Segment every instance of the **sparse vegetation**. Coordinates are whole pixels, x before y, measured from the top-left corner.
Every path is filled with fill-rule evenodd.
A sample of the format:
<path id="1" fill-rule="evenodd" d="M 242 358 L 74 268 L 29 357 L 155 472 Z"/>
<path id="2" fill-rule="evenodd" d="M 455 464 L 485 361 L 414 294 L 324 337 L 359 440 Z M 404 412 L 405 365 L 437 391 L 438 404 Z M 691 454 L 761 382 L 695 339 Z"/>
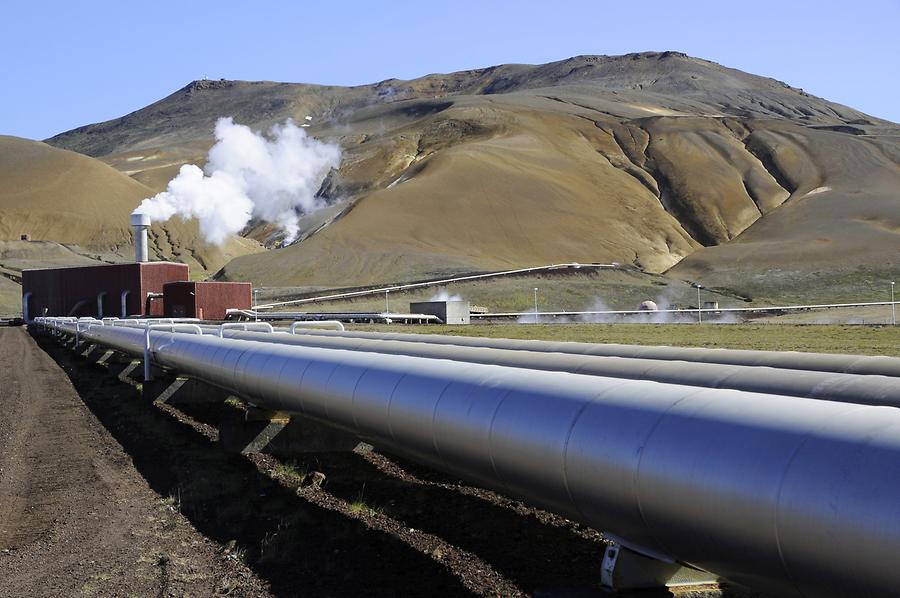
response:
<path id="1" fill-rule="evenodd" d="M 360 500 L 357 500 L 350 503 L 349 508 L 350 512 L 354 513 L 363 514 L 369 516 L 375 516 L 380 515 L 381 511 L 368 505 L 364 502 Z"/>
<path id="2" fill-rule="evenodd" d="M 279 462 L 272 468 L 272 475 L 277 478 L 279 477 L 298 485 L 303 483 L 307 475 L 307 465 L 301 465 L 294 461 L 287 462 Z"/>
<path id="3" fill-rule="evenodd" d="M 182 502 L 181 488 L 177 488 L 174 492 L 170 493 L 166 498 L 162 499 L 162 504 L 176 511 L 180 511 Z"/>
<path id="4" fill-rule="evenodd" d="M 225 406 L 242 411 L 246 411 L 246 404 L 242 400 L 238 398 L 233 396 L 229 396 L 224 402 Z"/>
<path id="5" fill-rule="evenodd" d="M 689 346 L 719 348 L 797 351 L 873 355 L 900 356 L 900 326 L 818 325 L 736 324 L 551 324 L 530 325 L 509 324 L 483 324 L 466 326 L 445 326 L 355 325 L 354 330 L 384 331 L 505 338 L 649 345 Z"/>
<path id="6" fill-rule="evenodd" d="M 267 531 L 261 540 L 257 559 L 260 563 L 266 561 L 277 562 L 281 558 L 280 549 L 285 543 L 289 543 L 297 540 L 296 536 L 298 532 L 298 527 L 292 526 L 292 522 L 285 518 L 280 518 L 275 529 Z M 301 528 L 298 533 L 303 533 Z"/>
<path id="7" fill-rule="evenodd" d="M 227 558 L 239 561 L 243 563 L 247 564 L 247 551 L 245 547 L 236 545 L 227 551 Z"/>
<path id="8" fill-rule="evenodd" d="M 363 486 L 360 491 L 356 499 L 350 502 L 349 507 L 349 512 L 356 514 L 372 517 L 380 515 L 382 511 L 367 504 L 364 499 L 365 486 Z"/>
<path id="9" fill-rule="evenodd" d="M 566 311 L 608 309 L 636 309 L 643 300 L 651 299 L 662 305 L 696 305 L 696 290 L 684 281 L 660 275 L 645 273 L 633 268 L 581 272 L 563 271 L 538 275 L 507 277 L 470 281 L 449 285 L 440 285 L 401 292 L 389 292 L 388 301 L 391 311 L 407 311 L 411 302 L 427 301 L 440 292 L 460 296 L 474 305 L 481 306 L 493 312 L 516 311 L 532 311 L 534 304 L 533 288 L 539 287 L 538 302 L 540 311 Z M 309 304 L 303 304 L 301 309 L 309 311 L 384 311 L 386 299 L 382 293 L 351 300 Z M 289 299 L 312 290 L 298 288 L 271 288 L 262 290 L 261 301 L 276 301 Z M 748 306 L 746 302 L 739 298 L 707 291 L 707 299 L 719 301 L 722 306 Z M 314 294 L 328 294 L 327 290 Z"/>

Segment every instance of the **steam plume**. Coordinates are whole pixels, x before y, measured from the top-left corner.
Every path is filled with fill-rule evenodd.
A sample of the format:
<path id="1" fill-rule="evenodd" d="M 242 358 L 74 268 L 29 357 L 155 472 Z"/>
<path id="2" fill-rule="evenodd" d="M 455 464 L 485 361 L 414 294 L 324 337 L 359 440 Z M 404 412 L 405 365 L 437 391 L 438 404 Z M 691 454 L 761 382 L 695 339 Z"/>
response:
<path id="1" fill-rule="evenodd" d="M 218 119 L 215 128 L 216 144 L 209 150 L 207 166 L 201 170 L 197 165 L 184 165 L 165 191 L 143 201 L 134 213 L 144 213 L 157 221 L 165 221 L 175 215 L 198 220 L 201 233 L 208 242 L 219 245 L 229 237 L 239 233 L 253 217 L 275 224 L 285 234 L 286 242 L 294 241 L 299 231 L 299 215 L 320 209 L 325 204 L 315 196 L 329 170 L 340 165 L 341 154 L 338 146 L 321 142 L 310 137 L 290 120 L 271 127 L 268 137 L 254 132 L 247 126 L 234 123 L 232 117 Z"/>
<path id="2" fill-rule="evenodd" d="M 442 288 L 438 290 L 439 291 L 430 297 L 429 301 L 462 301 L 463 297 L 456 294 L 450 295 L 446 288 Z"/>

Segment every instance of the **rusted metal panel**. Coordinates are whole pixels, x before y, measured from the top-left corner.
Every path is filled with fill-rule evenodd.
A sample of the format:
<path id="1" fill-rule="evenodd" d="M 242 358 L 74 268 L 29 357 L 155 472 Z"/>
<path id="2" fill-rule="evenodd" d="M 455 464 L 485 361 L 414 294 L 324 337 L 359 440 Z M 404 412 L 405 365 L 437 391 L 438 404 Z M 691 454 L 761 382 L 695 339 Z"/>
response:
<path id="1" fill-rule="evenodd" d="M 146 297 L 148 293 L 163 293 L 163 288 L 166 283 L 177 281 L 188 281 L 189 277 L 188 266 L 184 264 L 171 263 L 165 262 L 148 262 L 137 264 L 141 271 L 141 296 Z"/>
<path id="2" fill-rule="evenodd" d="M 141 268 L 141 296 L 144 300 L 144 314 L 150 316 L 163 316 L 165 312 L 163 292 L 165 284 L 175 281 L 189 281 L 188 265 L 165 262 L 143 262 L 139 264 Z"/>
<path id="3" fill-rule="evenodd" d="M 161 317 L 165 314 L 164 303 L 164 298 L 155 294 L 153 295 L 148 295 L 145 301 L 144 312 L 144 316 Z"/>
<path id="4" fill-rule="evenodd" d="M 203 282 L 197 284 L 197 317 L 215 320 L 224 320 L 228 308 L 243 309 L 251 309 L 252 284 L 246 283 Z"/>
<path id="5" fill-rule="evenodd" d="M 226 310 L 230 308 L 247 309 L 251 307 L 252 287 L 250 283 L 216 282 L 177 282 L 166 284 L 164 291 L 165 317 L 195 317 L 207 320 L 221 320 L 225 318 Z"/>

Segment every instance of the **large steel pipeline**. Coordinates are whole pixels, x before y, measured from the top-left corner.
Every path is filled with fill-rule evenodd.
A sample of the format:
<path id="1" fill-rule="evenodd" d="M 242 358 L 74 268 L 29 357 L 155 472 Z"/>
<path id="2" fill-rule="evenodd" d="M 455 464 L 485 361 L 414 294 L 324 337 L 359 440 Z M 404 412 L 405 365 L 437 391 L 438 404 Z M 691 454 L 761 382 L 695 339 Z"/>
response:
<path id="1" fill-rule="evenodd" d="M 503 339 L 449 335 L 304 329 L 297 332 L 304 335 L 383 340 L 480 348 L 493 348 L 509 350 L 628 358 L 761 367 L 809 371 L 900 377 L 900 357 L 872 356 L 786 351 L 774 351 L 719 349 L 688 347 L 654 346 L 532 340 L 528 339 Z"/>
<path id="2" fill-rule="evenodd" d="M 151 356 L 156 363 L 239 394 L 263 406 L 295 412 L 338 425 L 379 446 L 496 489 L 603 530 L 634 550 L 704 568 L 736 583 L 795 596 L 896 596 L 900 575 L 900 410 L 744 392 L 366 352 L 303 347 L 207 336 L 150 331 Z M 124 327 L 94 326 L 81 333 L 93 342 L 137 355 L 143 353 L 144 331 Z"/>
<path id="3" fill-rule="evenodd" d="M 880 356 L 863 356 L 785 351 L 784 352 L 686 347 L 650 346 L 488 338 L 446 335 L 350 331 L 342 332 L 318 330 L 303 330 L 302 334 L 376 339 L 527 351 L 553 352 L 583 355 L 608 356 L 663 360 L 673 360 L 734 365 L 761 366 L 789 369 L 900 377 L 900 358 Z"/>
<path id="4" fill-rule="evenodd" d="M 223 337 L 314 347 L 363 351 L 453 360 L 458 361 L 620 378 L 644 380 L 701 387 L 730 389 L 852 403 L 900 407 L 900 378 L 877 375 L 863 375 L 776 368 L 765 366 L 749 366 L 601 356 L 515 350 L 337 336 L 276 334 L 234 330 L 223 330 Z"/>
<path id="5" fill-rule="evenodd" d="M 659 382 L 713 388 L 722 388 L 842 402 L 900 407 L 900 379 L 881 375 L 844 374 L 811 370 L 793 370 L 763 366 L 747 366 L 588 355 L 579 354 L 512 350 L 340 336 L 277 334 L 231 329 L 242 326 L 255 326 L 251 324 L 199 325 L 206 333 L 233 338 L 317 347 L 368 351 L 553 371 L 561 371 L 618 378 L 651 380 Z M 143 329 L 143 324 L 139 323 L 125 323 Z"/>

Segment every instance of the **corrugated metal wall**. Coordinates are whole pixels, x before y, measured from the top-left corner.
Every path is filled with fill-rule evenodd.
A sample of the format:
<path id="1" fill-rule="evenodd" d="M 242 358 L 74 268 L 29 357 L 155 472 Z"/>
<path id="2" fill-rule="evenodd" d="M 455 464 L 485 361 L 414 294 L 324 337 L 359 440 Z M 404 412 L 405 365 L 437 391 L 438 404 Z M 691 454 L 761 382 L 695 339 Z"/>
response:
<path id="1" fill-rule="evenodd" d="M 230 308 L 245 309 L 251 308 L 251 301 L 252 288 L 250 283 L 215 282 L 178 282 L 165 285 L 164 295 L 165 317 L 195 317 L 207 320 L 221 320 L 225 318 L 226 310 Z"/>
<path id="2" fill-rule="evenodd" d="M 121 316 L 121 295 L 124 290 L 129 291 L 126 301 L 128 314 L 148 314 L 147 308 L 149 303 L 158 304 L 159 315 L 163 314 L 161 300 L 147 302 L 147 293 L 161 293 L 163 284 L 171 281 L 188 280 L 188 265 L 163 262 L 146 263 L 132 263 L 96 266 L 31 270 L 23 270 L 23 295 L 30 292 L 29 311 L 32 317 L 43 315 L 58 316 L 98 316 L 97 298 L 100 293 L 105 292 L 102 302 L 104 316 Z"/>

